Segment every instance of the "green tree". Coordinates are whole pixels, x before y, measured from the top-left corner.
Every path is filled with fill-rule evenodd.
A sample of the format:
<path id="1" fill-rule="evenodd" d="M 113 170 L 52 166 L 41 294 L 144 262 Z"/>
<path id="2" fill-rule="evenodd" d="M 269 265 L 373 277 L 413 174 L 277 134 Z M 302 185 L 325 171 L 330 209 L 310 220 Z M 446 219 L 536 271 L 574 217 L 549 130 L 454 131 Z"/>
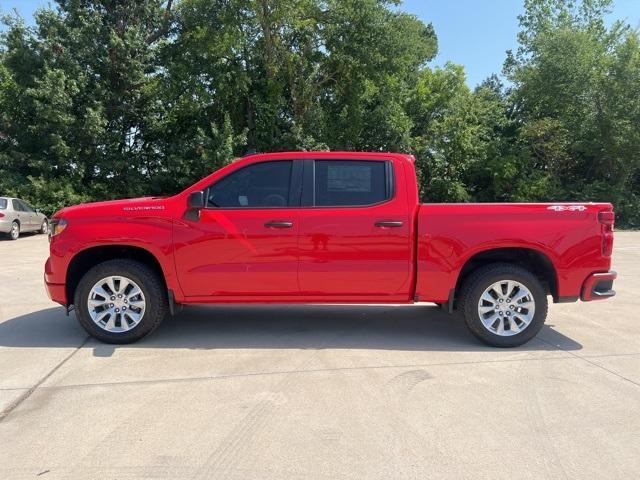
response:
<path id="1" fill-rule="evenodd" d="M 584 0 L 579 3 L 567 0 L 525 0 L 525 13 L 519 18 L 522 29 L 518 37 L 520 46 L 516 53 L 509 53 L 505 66 L 505 72 L 514 85 L 512 99 L 521 128 L 519 136 L 519 154 L 523 163 L 533 165 L 537 173 L 529 189 L 529 182 L 521 181 L 519 196 L 534 199 L 542 197 L 551 200 L 597 200 L 614 202 L 623 224 L 640 226 L 637 180 L 640 164 L 640 54 L 638 32 L 621 22 L 606 27 L 604 17 L 611 4 L 610 0 Z"/>
<path id="2" fill-rule="evenodd" d="M 172 63 L 167 78 L 171 89 L 195 123 L 220 122 L 227 115 L 236 134 L 246 134 L 246 148 L 264 151 L 295 149 L 406 149 L 409 145 L 410 120 L 406 114 L 406 102 L 419 70 L 437 52 L 434 30 L 412 16 L 390 9 L 391 2 L 379 0 L 294 1 L 238 0 L 232 1 L 186 0 L 179 5 L 176 43 L 171 48 Z"/>
<path id="3" fill-rule="evenodd" d="M 604 21 L 610 0 L 526 0 L 517 52 L 509 52 L 503 69 L 510 83 L 506 89 L 494 75 L 473 90 L 466 85 L 464 67 L 452 64 L 432 69 L 426 65 L 437 53 L 437 40 L 433 27 L 398 9 L 394 0 L 142 0 L 130 3 L 117 0 L 58 0 L 55 9 L 39 9 L 32 28 L 13 16 L 4 19 L 7 28 L 0 38 L 0 191 L 25 197 L 49 211 L 78 201 L 175 192 L 248 151 L 311 149 L 398 151 L 416 154 L 422 197 L 432 201 L 612 200 L 623 225 L 640 226 L 640 43 L 637 31 L 620 22 L 607 26 Z"/>
<path id="4" fill-rule="evenodd" d="M 406 111 L 408 98 L 425 63 L 436 55 L 436 37 L 431 26 L 395 9 L 395 2 L 380 0 L 205 0 L 120 2 L 116 0 L 59 0 L 56 10 L 39 9 L 32 29 L 13 17 L 6 20 L 8 29 L 2 39 L 2 113 L 0 117 L 0 158 L 9 174 L 1 180 L 3 189 L 27 197 L 50 210 L 82 199 L 98 199 L 174 191 L 251 149 L 266 151 L 289 149 L 340 149 L 409 150 L 412 122 Z"/>
<path id="5" fill-rule="evenodd" d="M 497 81 L 494 77 L 473 92 L 466 85 L 463 66 L 448 64 L 443 68 L 421 70 L 419 80 L 412 94 L 409 111 L 413 122 L 412 135 L 413 149 L 418 159 L 417 163 L 421 180 L 421 194 L 427 201 L 451 201 L 456 202 L 492 200 L 505 197 L 493 172 L 503 169 L 502 146 L 502 136 L 507 128 L 506 105 L 499 85 L 491 85 Z M 508 175 L 500 184 L 505 185 L 509 183 Z"/>
<path id="6" fill-rule="evenodd" d="M 57 10 L 41 9 L 36 14 L 36 27 L 28 28 L 18 19 L 6 18 L 8 30 L 3 36 L 4 92 L 0 126 L 0 152 L 12 179 L 11 183 L 3 183 L 3 188 L 26 197 L 50 210 L 83 199 L 138 195 L 154 189 L 148 187 L 161 172 L 159 156 L 151 134 L 154 120 L 165 112 L 157 94 L 158 73 L 163 67 L 159 60 L 163 39 L 167 37 L 170 1 L 164 7 L 160 1 L 147 0 L 135 2 L 59 0 Z"/>

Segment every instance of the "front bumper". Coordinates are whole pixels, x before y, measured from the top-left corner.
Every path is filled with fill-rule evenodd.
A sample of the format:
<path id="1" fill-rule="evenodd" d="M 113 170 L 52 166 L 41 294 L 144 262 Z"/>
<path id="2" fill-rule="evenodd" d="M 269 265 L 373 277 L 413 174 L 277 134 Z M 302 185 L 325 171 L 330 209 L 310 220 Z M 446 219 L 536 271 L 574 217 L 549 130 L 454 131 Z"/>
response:
<path id="1" fill-rule="evenodd" d="M 45 287 L 47 294 L 51 300 L 65 306 L 67 305 L 66 290 L 66 284 L 60 284 L 50 283 L 45 280 Z"/>
<path id="2" fill-rule="evenodd" d="M 617 277 L 617 273 L 613 271 L 608 272 L 591 274 L 584 282 L 581 293 L 581 301 L 603 300 L 615 296 L 615 290 L 613 290 L 613 282 Z"/>

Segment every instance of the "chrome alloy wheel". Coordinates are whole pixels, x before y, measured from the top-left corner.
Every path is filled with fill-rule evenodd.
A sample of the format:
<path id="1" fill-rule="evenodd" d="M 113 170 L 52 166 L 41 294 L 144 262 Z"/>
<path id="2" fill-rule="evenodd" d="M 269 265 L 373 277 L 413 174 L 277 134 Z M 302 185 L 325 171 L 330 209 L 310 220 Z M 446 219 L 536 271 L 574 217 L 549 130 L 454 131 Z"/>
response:
<path id="1" fill-rule="evenodd" d="M 10 235 L 13 240 L 14 240 L 18 239 L 20 232 L 20 228 L 18 224 L 14 222 L 12 225 L 10 232 Z"/>
<path id="2" fill-rule="evenodd" d="M 146 305 L 145 297 L 139 286 L 132 280 L 122 276 L 109 276 L 98 281 L 91 289 L 88 300 L 88 311 L 94 323 L 104 330 L 113 333 L 120 333 L 128 331 L 137 326 L 144 316 Z"/>
<path id="3" fill-rule="evenodd" d="M 535 300 L 529 289 L 521 283 L 513 280 L 500 280 L 487 287 L 480 297 L 478 304 L 478 314 L 485 328 L 494 334 L 501 336 L 510 336 L 515 335 L 525 330 L 533 319 L 535 312 Z"/>

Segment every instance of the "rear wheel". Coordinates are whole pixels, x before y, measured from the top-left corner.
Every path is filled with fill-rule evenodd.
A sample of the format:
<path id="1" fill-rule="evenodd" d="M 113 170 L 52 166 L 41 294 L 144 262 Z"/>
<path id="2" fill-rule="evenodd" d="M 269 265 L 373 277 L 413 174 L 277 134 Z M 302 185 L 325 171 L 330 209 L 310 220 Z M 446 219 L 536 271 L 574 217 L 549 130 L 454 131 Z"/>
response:
<path id="1" fill-rule="evenodd" d="M 136 261 L 121 259 L 115 259 L 96 265 L 83 276 L 76 290 L 74 303 L 77 318 L 85 330 L 94 337 L 104 342 L 119 344 L 134 342 L 151 333 L 158 327 L 168 312 L 168 302 L 165 288 L 155 272 L 144 264 Z"/>
<path id="2" fill-rule="evenodd" d="M 12 240 L 16 240 L 19 238 L 20 234 L 20 226 L 18 222 L 14 221 L 12 224 L 11 229 L 9 233 L 9 238 Z"/>
<path id="3" fill-rule="evenodd" d="M 520 345 L 530 340 L 541 330 L 546 318 L 548 305 L 545 291 L 539 280 L 530 271 L 515 265 L 504 263 L 496 263 L 481 268 L 471 274 L 462 287 L 459 307 L 471 332 L 482 341 L 490 345 L 500 347 L 512 347 Z"/>

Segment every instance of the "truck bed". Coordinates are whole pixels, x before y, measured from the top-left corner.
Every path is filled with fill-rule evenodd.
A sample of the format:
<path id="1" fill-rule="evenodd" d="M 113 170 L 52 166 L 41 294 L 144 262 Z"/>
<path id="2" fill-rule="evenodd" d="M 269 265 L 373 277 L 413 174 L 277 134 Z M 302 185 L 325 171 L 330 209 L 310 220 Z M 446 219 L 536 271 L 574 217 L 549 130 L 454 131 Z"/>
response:
<path id="1" fill-rule="evenodd" d="M 490 203 L 466 204 L 420 204 L 417 216 L 417 266 L 416 299 L 443 303 L 450 300 L 452 286 L 464 280 L 463 268 L 471 263 L 482 251 L 509 250 L 532 255 L 542 262 L 543 268 L 553 268 L 557 277 L 555 284 L 548 285 L 555 301 L 569 301 L 578 299 L 584 281 L 590 273 L 610 270 L 611 258 L 602 254 L 602 226 L 598 220 L 599 212 L 612 210 L 612 205 L 607 203 Z"/>

